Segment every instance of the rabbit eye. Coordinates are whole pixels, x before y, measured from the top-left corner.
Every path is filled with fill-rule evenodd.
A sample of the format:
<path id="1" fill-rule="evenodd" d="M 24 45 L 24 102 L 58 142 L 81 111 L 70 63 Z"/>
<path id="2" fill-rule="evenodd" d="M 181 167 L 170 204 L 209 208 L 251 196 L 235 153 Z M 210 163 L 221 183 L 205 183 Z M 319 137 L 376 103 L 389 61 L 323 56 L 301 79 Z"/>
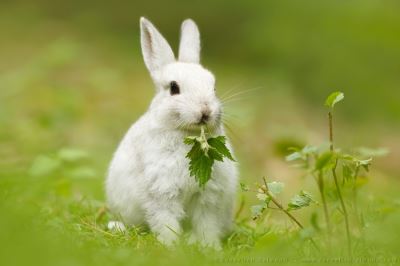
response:
<path id="1" fill-rule="evenodd" d="M 176 81 L 172 81 L 170 84 L 170 94 L 172 95 L 176 95 L 180 93 L 180 89 L 179 86 Z"/>

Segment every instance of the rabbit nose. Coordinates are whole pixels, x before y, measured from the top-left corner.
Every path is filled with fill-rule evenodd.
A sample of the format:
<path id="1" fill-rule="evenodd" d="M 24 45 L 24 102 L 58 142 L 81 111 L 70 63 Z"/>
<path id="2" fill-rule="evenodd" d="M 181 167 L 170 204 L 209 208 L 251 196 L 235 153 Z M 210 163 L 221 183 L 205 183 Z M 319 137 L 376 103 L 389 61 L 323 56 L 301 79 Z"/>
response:
<path id="1" fill-rule="evenodd" d="M 201 115 L 200 123 L 205 123 L 209 120 L 211 111 L 209 110 L 211 109 L 205 108 L 203 110 L 202 108 Z"/>

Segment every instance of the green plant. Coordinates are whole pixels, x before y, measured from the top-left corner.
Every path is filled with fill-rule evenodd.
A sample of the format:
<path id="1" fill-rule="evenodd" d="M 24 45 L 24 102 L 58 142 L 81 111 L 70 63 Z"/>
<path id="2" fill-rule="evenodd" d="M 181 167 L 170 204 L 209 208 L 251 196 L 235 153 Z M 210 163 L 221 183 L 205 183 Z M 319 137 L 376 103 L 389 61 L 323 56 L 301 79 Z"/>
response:
<path id="1" fill-rule="evenodd" d="M 335 105 L 344 99 L 344 94 L 341 92 L 334 92 L 326 99 L 325 104 L 329 109 L 328 113 L 329 145 L 327 149 L 325 145 L 317 146 L 308 145 L 302 148 L 291 148 L 292 152 L 285 158 L 289 162 L 296 161 L 298 166 L 304 170 L 306 176 L 312 176 L 316 182 L 322 204 L 321 204 L 325 219 L 325 228 L 327 232 L 327 243 L 329 247 L 333 232 L 340 232 L 337 226 L 338 223 L 332 224 L 330 217 L 332 214 L 333 209 L 337 209 L 342 215 L 344 219 L 344 226 L 346 233 L 348 254 L 352 255 L 352 231 L 350 215 L 348 205 L 352 205 L 352 211 L 357 221 L 361 216 L 360 211 L 357 205 L 357 192 L 362 182 L 361 171 L 368 171 L 372 160 L 371 156 L 375 152 L 361 152 L 354 154 L 348 153 L 334 146 L 333 113 Z M 297 195 L 295 195 L 286 207 L 279 203 L 275 196 L 283 190 L 284 184 L 280 182 L 273 182 L 267 183 L 264 178 L 264 185 L 257 185 L 256 195 L 263 203 L 251 207 L 253 219 L 257 219 L 269 209 L 276 209 L 270 206 L 271 201 L 278 210 L 282 211 L 303 230 L 304 226 L 293 215 L 290 211 L 300 209 L 308 206 L 314 201 L 309 193 L 302 191 Z M 332 191 L 338 196 L 329 203 L 327 199 L 328 195 L 327 191 Z M 314 227 L 319 227 L 316 223 L 315 212 L 311 218 Z M 253 191 L 244 184 L 241 184 L 242 190 L 247 191 Z M 337 200 L 340 205 L 335 205 Z M 341 173 L 337 170 L 341 168 Z M 339 181 L 341 176 L 342 182 Z"/>
<path id="2" fill-rule="evenodd" d="M 207 138 L 204 127 L 202 125 L 200 136 L 189 136 L 184 139 L 184 143 L 188 145 L 192 145 L 191 149 L 188 153 L 186 157 L 190 160 L 189 165 L 190 176 L 194 176 L 200 187 L 204 187 L 207 182 L 211 178 L 212 168 L 215 161 L 223 161 L 225 157 L 233 161 L 235 161 L 231 154 L 229 150 L 226 146 L 226 140 L 225 136 L 220 136 Z"/>
<path id="3" fill-rule="evenodd" d="M 284 183 L 275 181 L 271 182 L 267 182 L 265 178 L 263 178 L 263 184 L 258 184 L 256 192 L 252 190 L 248 187 L 245 184 L 241 183 L 241 187 L 243 191 L 252 191 L 256 193 L 256 197 L 261 201 L 261 204 L 252 206 L 251 208 L 252 218 L 254 220 L 260 218 L 263 213 L 266 209 L 276 209 L 283 212 L 295 223 L 301 228 L 305 228 L 290 212 L 293 210 L 301 209 L 301 208 L 309 206 L 311 203 L 315 202 L 312 197 L 310 193 L 302 190 L 297 194 L 293 196 L 293 197 L 287 205 L 287 207 L 285 207 L 277 200 L 276 196 L 282 192 L 284 188 Z M 272 202 L 276 206 L 274 207 L 270 206 Z"/>

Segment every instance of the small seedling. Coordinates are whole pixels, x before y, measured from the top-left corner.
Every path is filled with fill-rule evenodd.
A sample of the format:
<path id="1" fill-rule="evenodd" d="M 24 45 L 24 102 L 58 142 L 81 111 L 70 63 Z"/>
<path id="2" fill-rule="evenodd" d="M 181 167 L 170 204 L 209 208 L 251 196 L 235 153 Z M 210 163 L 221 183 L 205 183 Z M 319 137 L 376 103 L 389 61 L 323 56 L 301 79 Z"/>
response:
<path id="1" fill-rule="evenodd" d="M 296 210 L 306 207 L 308 207 L 311 203 L 315 202 L 312 197 L 311 194 L 302 190 L 298 194 L 294 195 L 285 208 L 277 199 L 277 196 L 283 191 L 284 187 L 284 183 L 275 181 L 271 182 L 267 182 L 265 178 L 263 178 L 263 185 L 257 185 L 256 196 L 262 203 L 251 207 L 252 216 L 253 220 L 259 219 L 263 214 L 265 210 L 270 209 L 274 209 L 279 210 L 283 212 L 294 222 L 301 228 L 305 227 L 289 212 Z M 241 183 L 241 187 L 243 191 L 251 191 L 247 186 Z M 274 207 L 270 206 L 271 202 L 276 206 Z"/>

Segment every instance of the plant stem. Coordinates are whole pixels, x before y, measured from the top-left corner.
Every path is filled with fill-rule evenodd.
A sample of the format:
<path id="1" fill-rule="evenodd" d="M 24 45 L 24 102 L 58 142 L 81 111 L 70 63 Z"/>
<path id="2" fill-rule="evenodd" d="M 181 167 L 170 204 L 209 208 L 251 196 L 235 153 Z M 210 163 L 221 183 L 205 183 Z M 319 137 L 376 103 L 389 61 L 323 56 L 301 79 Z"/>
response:
<path id="1" fill-rule="evenodd" d="M 331 110 L 328 114 L 329 120 L 329 133 L 330 147 L 330 151 L 332 152 L 334 151 L 333 142 L 333 118 Z"/>
<path id="2" fill-rule="evenodd" d="M 96 217 L 95 220 L 98 221 L 102 219 L 106 213 L 108 211 L 106 206 L 102 206 L 98 211 L 95 217 Z"/>
<path id="3" fill-rule="evenodd" d="M 336 172 L 336 169 L 338 160 L 336 159 L 335 165 L 333 169 L 332 170 L 332 174 L 334 178 L 335 185 L 337 189 L 338 196 L 340 201 L 344 216 L 345 220 L 346 230 L 347 239 L 348 243 L 349 254 L 351 255 L 351 239 L 350 235 L 349 222 L 347 210 L 341 193 L 340 187 L 338 183 Z"/>
<path id="4" fill-rule="evenodd" d="M 354 182 L 353 187 L 353 203 L 354 211 L 356 216 L 356 220 L 359 226 L 360 226 L 360 221 L 358 211 L 357 193 L 357 186 L 356 181 L 357 183 L 357 177 L 359 172 L 360 166 L 356 166 L 355 172 L 353 178 Z"/>
<path id="5" fill-rule="evenodd" d="M 201 126 L 201 131 L 200 138 L 201 138 L 206 141 L 207 139 L 205 133 L 205 131 L 204 126 Z"/>
<path id="6" fill-rule="evenodd" d="M 200 142 L 201 144 L 202 149 L 204 150 L 206 154 L 208 153 L 209 145 L 207 141 L 207 138 L 205 132 L 204 126 L 201 126 Z"/>
<path id="7" fill-rule="evenodd" d="M 245 205 L 245 201 L 243 195 L 241 199 L 240 205 L 235 215 L 235 220 L 237 220 L 240 215 L 241 214 L 243 210 Z"/>
<path id="8" fill-rule="evenodd" d="M 325 218 L 328 230 L 329 236 L 332 233 L 330 221 L 329 214 L 325 197 L 324 190 L 324 183 L 322 171 L 319 171 L 318 176 L 318 187 L 321 195 L 321 199 L 323 204 Z"/>
<path id="9" fill-rule="evenodd" d="M 338 160 L 336 157 L 334 168 L 333 166 L 332 171 L 332 173 L 339 198 L 343 212 L 345 220 L 346 229 L 346 233 L 348 245 L 348 250 L 350 256 L 352 252 L 350 232 L 348 215 L 345 203 L 344 202 L 341 191 L 337 176 L 336 171 Z M 334 154 L 333 137 L 333 119 L 331 110 L 328 114 L 329 120 L 329 131 L 330 147 L 330 151 Z"/>

